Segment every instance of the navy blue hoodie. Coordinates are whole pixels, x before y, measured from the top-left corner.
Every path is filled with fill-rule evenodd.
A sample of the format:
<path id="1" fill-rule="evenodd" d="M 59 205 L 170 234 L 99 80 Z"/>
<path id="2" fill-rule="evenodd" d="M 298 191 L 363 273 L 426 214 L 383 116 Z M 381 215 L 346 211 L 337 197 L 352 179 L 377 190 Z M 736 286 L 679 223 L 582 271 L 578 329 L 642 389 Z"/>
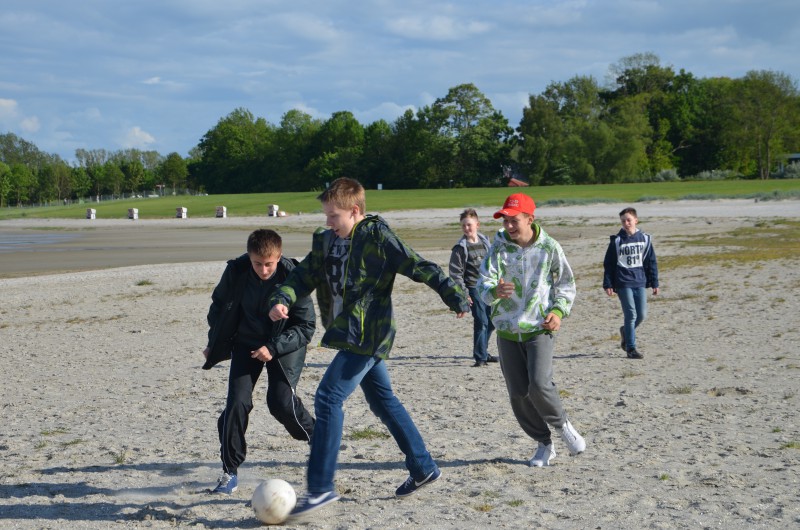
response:
<path id="1" fill-rule="evenodd" d="M 604 260 L 604 272 L 603 285 L 604 289 L 612 288 L 616 290 L 623 287 L 634 288 L 655 288 L 659 287 L 656 255 L 651 240 L 651 236 L 637 229 L 633 235 L 629 235 L 622 228 L 617 235 L 610 236 L 610 242 Z"/>

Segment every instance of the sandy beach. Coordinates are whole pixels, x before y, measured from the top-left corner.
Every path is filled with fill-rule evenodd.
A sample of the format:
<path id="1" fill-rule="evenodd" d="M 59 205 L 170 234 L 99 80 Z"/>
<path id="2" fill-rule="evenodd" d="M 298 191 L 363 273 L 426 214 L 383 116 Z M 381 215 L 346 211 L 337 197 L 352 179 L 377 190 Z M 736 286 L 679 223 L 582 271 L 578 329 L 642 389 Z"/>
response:
<path id="1" fill-rule="evenodd" d="M 399 277 L 393 295 L 399 332 L 389 363 L 395 390 L 413 417 L 444 474 L 437 483 L 406 499 L 394 499 L 394 490 L 407 476 L 399 449 L 357 391 L 348 402 L 336 486 L 343 499 L 291 528 L 325 529 L 396 528 L 545 528 L 549 529 L 800 528 L 800 353 L 800 256 L 744 262 L 692 259 L 720 248 L 690 244 L 699 236 L 722 239 L 733 231 L 800 217 L 800 201 L 762 202 L 729 200 L 637 203 L 642 229 L 653 235 L 658 258 L 689 257 L 681 267 L 661 269 L 661 295 L 649 298 L 649 317 L 637 333 L 644 360 L 627 360 L 619 348 L 620 302 L 601 291 L 602 260 L 609 236 L 618 230 L 617 213 L 625 204 L 537 208 L 539 223 L 561 243 L 577 277 L 578 297 L 558 336 L 554 377 L 574 425 L 587 439 L 587 452 L 572 458 L 558 439 L 553 467 L 534 470 L 526 465 L 536 446 L 514 421 L 499 366 L 471 367 L 471 319 L 455 319 L 432 290 Z M 0 357 L 3 367 L 0 491 L 0 527 L 25 529 L 190 528 L 260 528 L 249 504 L 254 487 L 265 478 L 283 478 L 303 493 L 308 446 L 293 440 L 267 412 L 262 382 L 257 388 L 248 436 L 248 459 L 240 470 L 240 490 L 230 498 L 207 495 L 220 473 L 216 421 L 227 391 L 227 363 L 207 372 L 201 370 L 209 297 L 228 259 L 242 253 L 248 232 L 261 226 L 277 228 L 284 237 L 286 254 L 301 258 L 309 249 L 311 231 L 325 221 L 321 214 L 280 218 L 121 220 L 0 220 Z M 380 213 L 413 247 L 445 268 L 458 234 L 458 209 Z M 298 390 L 307 406 L 333 352 L 316 345 L 322 334 L 319 325 Z M 481 208 L 482 231 L 492 236 L 500 224 Z M 354 435 L 369 431 L 380 433 L 366 440 Z"/>

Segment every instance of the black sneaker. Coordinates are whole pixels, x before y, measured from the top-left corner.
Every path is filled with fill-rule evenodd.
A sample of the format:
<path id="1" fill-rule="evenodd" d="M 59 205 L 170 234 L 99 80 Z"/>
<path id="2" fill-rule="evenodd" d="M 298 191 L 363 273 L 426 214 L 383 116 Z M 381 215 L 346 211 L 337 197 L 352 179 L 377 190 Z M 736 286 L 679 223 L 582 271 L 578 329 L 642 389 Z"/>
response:
<path id="1" fill-rule="evenodd" d="M 311 513 L 329 504 L 339 500 L 340 496 L 334 491 L 317 494 L 308 493 L 299 498 L 294 508 L 291 512 L 289 516 L 290 519 L 299 518 Z"/>
<path id="2" fill-rule="evenodd" d="M 627 350 L 627 357 L 631 359 L 643 359 L 643 355 L 634 348 L 632 348 Z"/>
<path id="3" fill-rule="evenodd" d="M 495 363 L 499 362 L 499 360 L 497 356 L 488 355 L 486 362 L 489 363 Z"/>
<path id="4" fill-rule="evenodd" d="M 413 477 L 409 476 L 401 486 L 396 489 L 396 497 L 403 497 L 408 496 L 416 492 L 420 488 L 436 481 L 441 475 L 440 469 L 438 467 L 426 477 L 420 481 L 415 480 Z"/>
<path id="5" fill-rule="evenodd" d="M 620 347 L 622 350 L 627 352 L 627 347 L 624 334 L 624 327 L 620 327 L 620 338 L 621 336 L 620 343 Z"/>
<path id="6" fill-rule="evenodd" d="M 487 361 L 477 361 L 471 366 L 476 367 L 487 366 Z"/>

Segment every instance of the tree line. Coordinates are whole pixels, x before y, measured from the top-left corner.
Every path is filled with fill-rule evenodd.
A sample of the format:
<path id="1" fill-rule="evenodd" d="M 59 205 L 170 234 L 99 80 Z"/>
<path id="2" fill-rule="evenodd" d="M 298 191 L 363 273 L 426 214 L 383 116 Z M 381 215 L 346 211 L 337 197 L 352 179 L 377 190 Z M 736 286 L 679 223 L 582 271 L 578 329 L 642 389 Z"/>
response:
<path id="1" fill-rule="evenodd" d="M 627 56 L 609 68 L 609 80 L 602 84 L 592 76 L 576 76 L 564 82 L 553 82 L 540 94 L 531 94 L 516 129 L 473 83 L 457 85 L 432 104 L 406 112 L 391 123 L 381 120 L 362 126 L 350 111 L 336 112 L 323 121 L 297 109 L 286 112 L 276 125 L 242 107 L 234 110 L 206 132 L 187 157 L 132 149 L 114 152 L 78 149 L 71 165 L 11 133 L 0 135 L 0 206 L 105 195 L 134 195 L 164 186 L 216 193 L 241 193 L 319 190 L 342 174 L 360 180 L 366 187 L 396 189 L 499 186 L 513 177 L 537 185 L 611 183 L 716 178 L 771 178 L 782 166 L 784 154 L 800 151 L 800 95 L 796 81 L 783 72 L 751 71 L 741 78 L 701 78 L 663 65 L 652 52 Z M 780 176 L 800 177 L 795 166 Z"/>

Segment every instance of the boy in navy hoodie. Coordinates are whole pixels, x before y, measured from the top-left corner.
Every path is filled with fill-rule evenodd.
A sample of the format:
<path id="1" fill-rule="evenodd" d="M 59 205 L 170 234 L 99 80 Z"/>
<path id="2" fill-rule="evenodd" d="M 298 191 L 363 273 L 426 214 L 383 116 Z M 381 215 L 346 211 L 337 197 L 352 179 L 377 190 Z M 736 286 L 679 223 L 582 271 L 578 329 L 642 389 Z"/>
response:
<path id="1" fill-rule="evenodd" d="M 626 351 L 627 357 L 633 359 L 642 359 L 643 355 L 637 350 L 635 330 L 647 317 L 647 288 L 652 288 L 653 295 L 658 295 L 659 290 L 657 260 L 651 237 L 637 228 L 638 220 L 637 211 L 629 206 L 619 213 L 622 228 L 616 235 L 610 236 L 610 242 L 604 260 L 604 270 L 603 287 L 608 297 L 616 293 L 621 303 L 625 324 L 620 328 L 621 348 Z"/>

